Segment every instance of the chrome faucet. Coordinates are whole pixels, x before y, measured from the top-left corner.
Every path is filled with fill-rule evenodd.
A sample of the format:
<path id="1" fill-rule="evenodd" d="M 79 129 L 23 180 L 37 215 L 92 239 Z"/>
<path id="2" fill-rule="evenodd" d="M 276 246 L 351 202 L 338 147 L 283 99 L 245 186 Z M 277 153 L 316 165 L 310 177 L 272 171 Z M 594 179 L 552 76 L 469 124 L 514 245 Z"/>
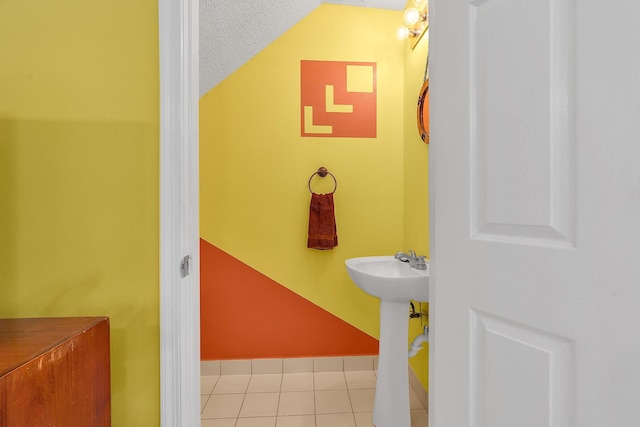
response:
<path id="1" fill-rule="evenodd" d="M 409 253 L 401 252 L 397 252 L 394 257 L 399 260 L 403 262 L 408 262 L 411 267 L 420 270 L 427 270 L 426 257 L 424 256 L 418 256 L 413 250 L 409 249 Z"/>

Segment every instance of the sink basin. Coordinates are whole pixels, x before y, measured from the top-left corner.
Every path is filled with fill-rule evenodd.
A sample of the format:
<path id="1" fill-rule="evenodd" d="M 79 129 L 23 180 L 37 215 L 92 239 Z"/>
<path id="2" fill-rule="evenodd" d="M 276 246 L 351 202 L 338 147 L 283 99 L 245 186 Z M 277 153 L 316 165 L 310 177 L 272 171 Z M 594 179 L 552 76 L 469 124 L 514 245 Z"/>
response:
<path id="1" fill-rule="evenodd" d="M 384 300 L 403 302 L 411 300 L 423 302 L 429 302 L 429 265 L 427 261 L 427 270 L 418 270 L 412 267 L 407 263 L 399 261 L 392 256 L 373 256 L 367 257 L 352 258 L 345 261 L 348 274 L 356 285 L 368 294 Z"/>

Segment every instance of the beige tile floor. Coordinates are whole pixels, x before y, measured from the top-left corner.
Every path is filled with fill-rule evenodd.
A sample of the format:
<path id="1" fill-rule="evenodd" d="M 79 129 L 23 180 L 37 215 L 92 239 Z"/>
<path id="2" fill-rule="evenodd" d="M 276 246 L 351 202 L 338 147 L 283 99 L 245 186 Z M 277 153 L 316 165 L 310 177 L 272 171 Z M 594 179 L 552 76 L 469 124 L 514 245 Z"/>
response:
<path id="1" fill-rule="evenodd" d="M 319 372 L 272 374 L 234 375 L 214 375 L 201 377 L 201 427 L 374 427 L 371 421 L 376 381 L 375 371 L 339 371 L 337 372 Z M 427 412 L 411 389 L 410 400 L 412 427 L 427 427 Z"/>

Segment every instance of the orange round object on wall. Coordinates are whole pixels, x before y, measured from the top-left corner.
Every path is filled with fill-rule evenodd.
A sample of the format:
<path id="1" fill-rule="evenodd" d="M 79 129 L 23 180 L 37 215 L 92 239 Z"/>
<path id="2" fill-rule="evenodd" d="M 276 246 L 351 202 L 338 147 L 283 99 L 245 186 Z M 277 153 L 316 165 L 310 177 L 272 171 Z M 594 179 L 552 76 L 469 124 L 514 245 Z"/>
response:
<path id="1" fill-rule="evenodd" d="M 421 87 L 419 96 L 418 100 L 417 111 L 417 121 L 418 131 L 422 140 L 428 144 L 429 142 L 429 95 L 428 91 L 429 89 L 429 79 L 427 78 Z"/>

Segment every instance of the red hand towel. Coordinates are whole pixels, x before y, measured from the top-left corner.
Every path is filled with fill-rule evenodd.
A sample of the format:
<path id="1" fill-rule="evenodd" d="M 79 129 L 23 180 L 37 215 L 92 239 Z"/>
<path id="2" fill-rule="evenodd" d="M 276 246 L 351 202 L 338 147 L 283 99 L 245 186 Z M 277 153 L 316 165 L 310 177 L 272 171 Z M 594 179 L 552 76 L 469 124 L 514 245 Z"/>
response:
<path id="1" fill-rule="evenodd" d="M 309 218 L 308 239 L 307 248 L 326 250 L 333 248 L 338 245 L 336 225 L 334 211 L 334 202 L 332 193 L 326 194 L 320 194 L 312 193 Z"/>

